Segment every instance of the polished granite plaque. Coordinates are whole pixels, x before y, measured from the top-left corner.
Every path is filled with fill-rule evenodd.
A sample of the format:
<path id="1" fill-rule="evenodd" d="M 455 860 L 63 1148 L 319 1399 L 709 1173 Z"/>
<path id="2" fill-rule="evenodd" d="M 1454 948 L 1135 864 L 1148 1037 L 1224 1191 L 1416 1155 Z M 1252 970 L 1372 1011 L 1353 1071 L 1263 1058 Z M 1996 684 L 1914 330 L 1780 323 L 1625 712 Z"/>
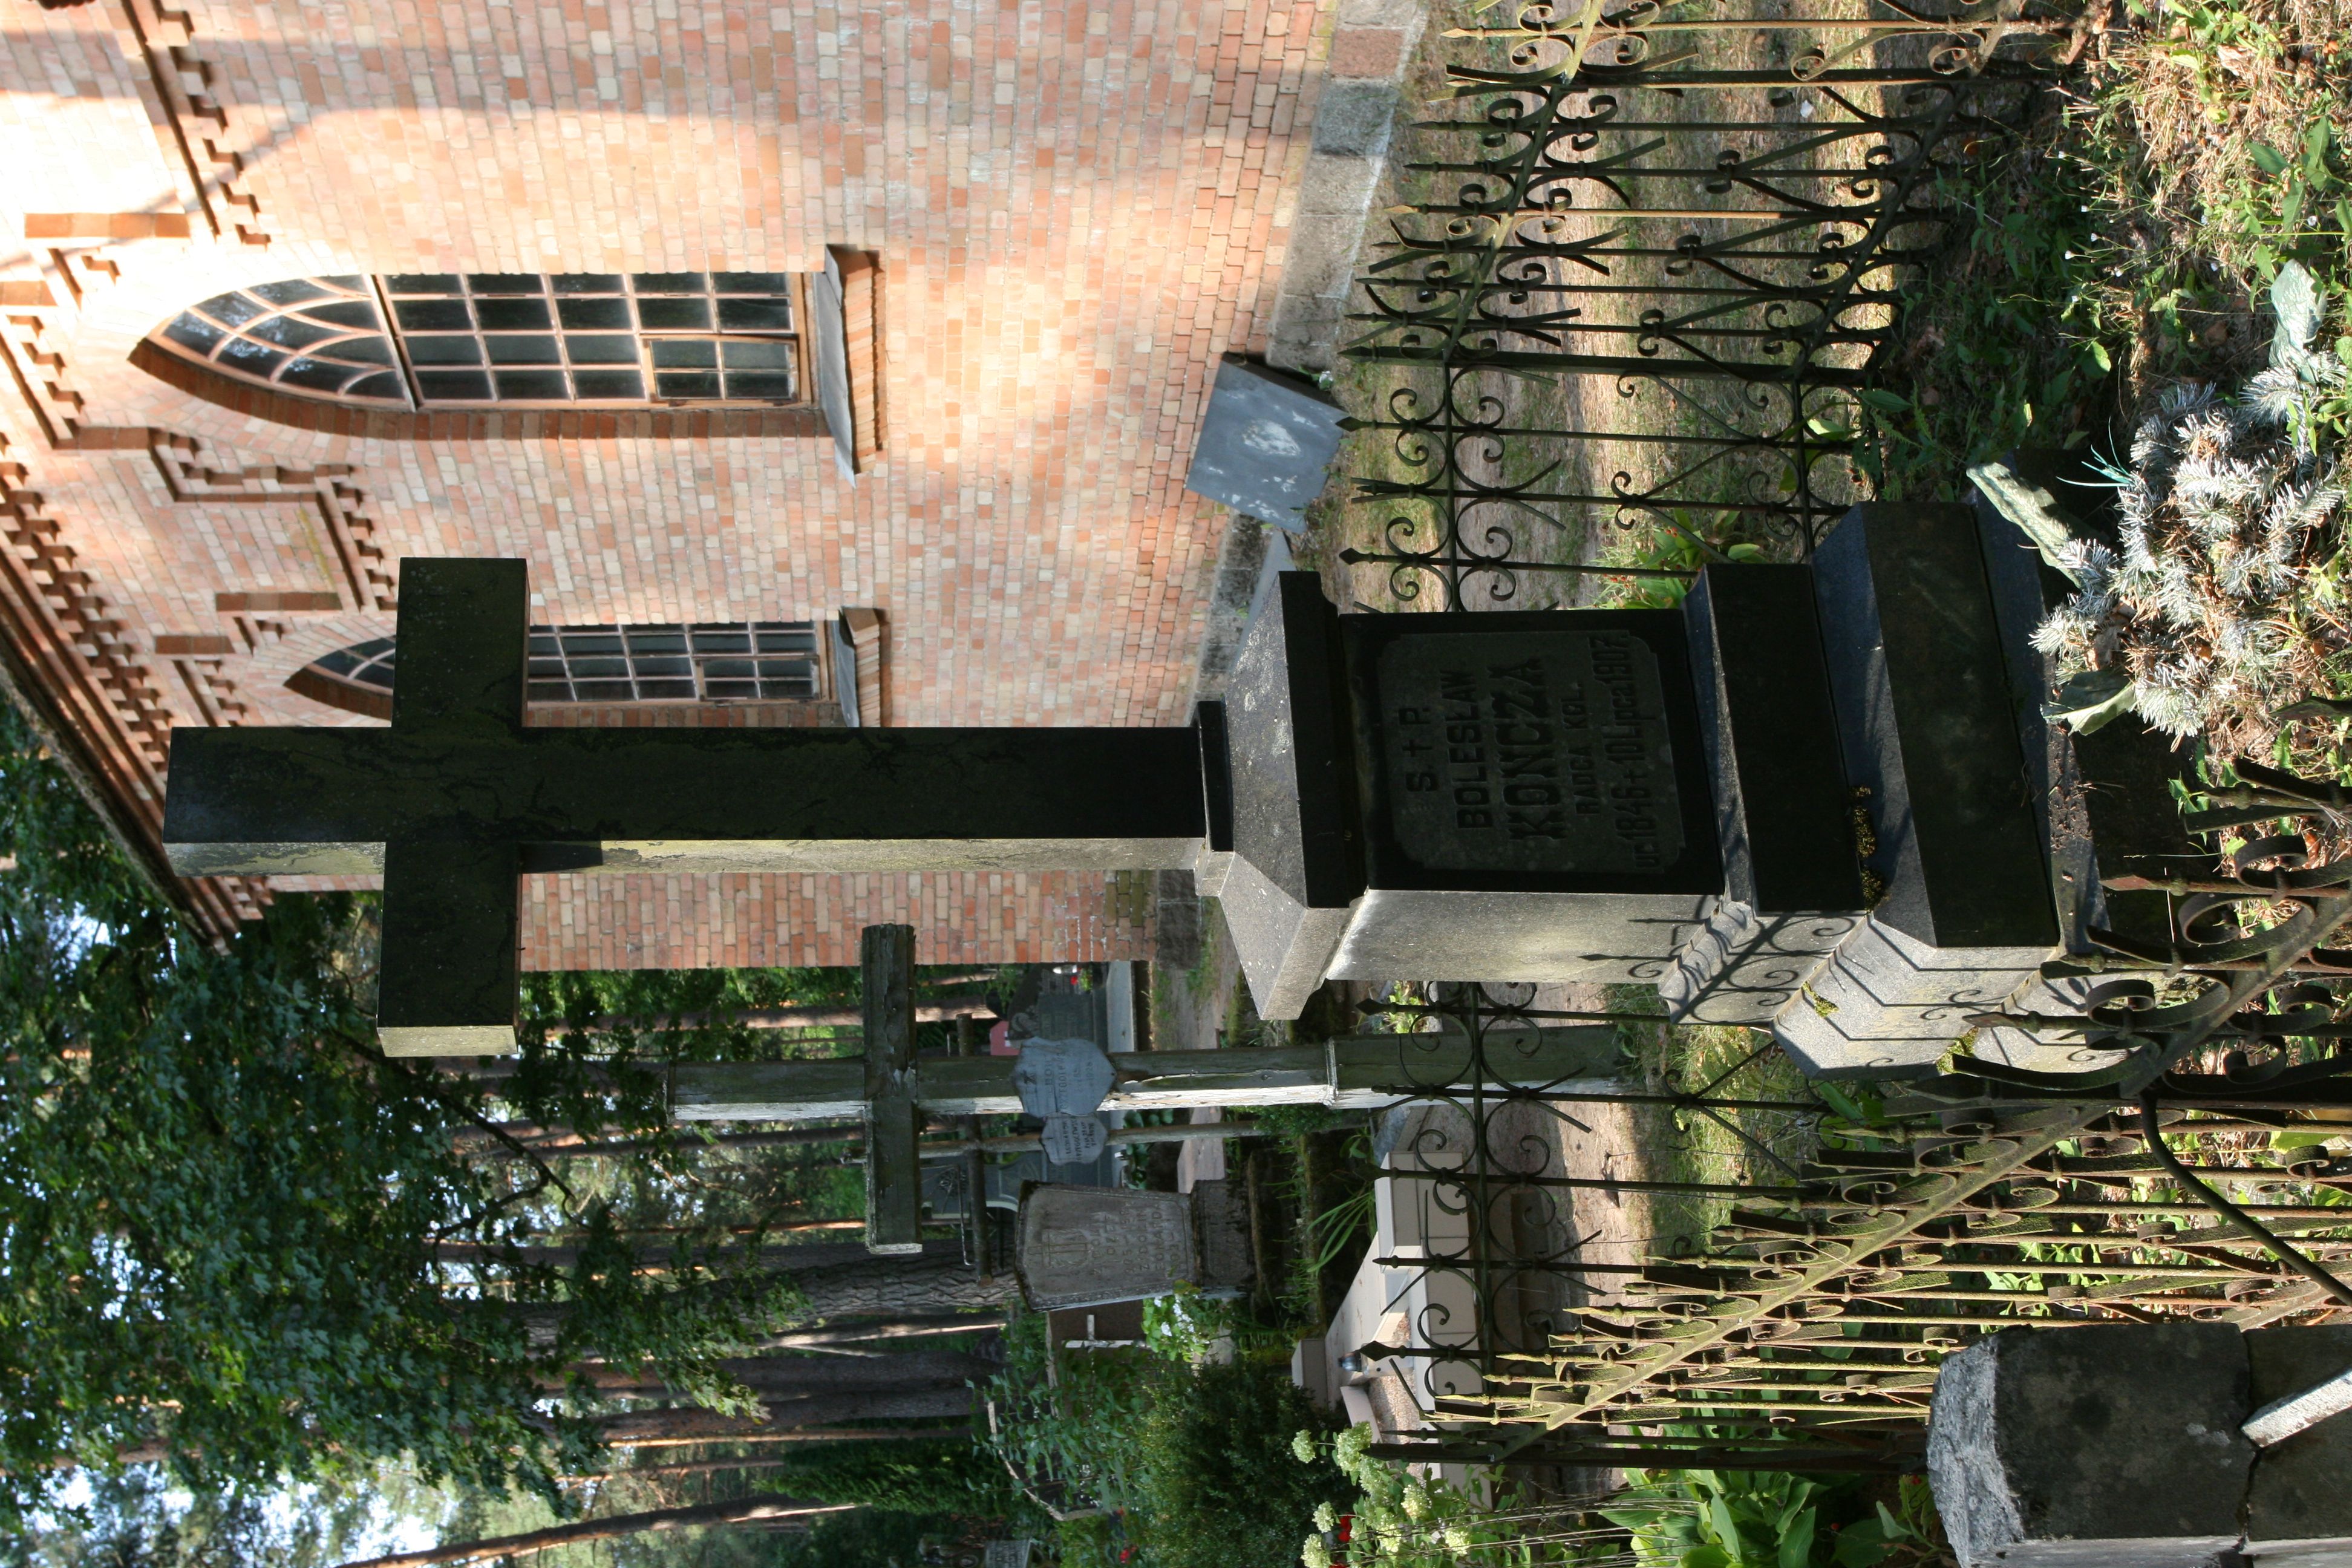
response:
<path id="1" fill-rule="evenodd" d="M 1423 868 L 1476 871 L 1635 874 L 1663 870 L 1681 858 L 1684 831 L 1664 677 L 1652 647 L 1627 629 L 1560 629 L 1402 638 L 1378 655 L 1379 748 L 1397 847 Z"/>

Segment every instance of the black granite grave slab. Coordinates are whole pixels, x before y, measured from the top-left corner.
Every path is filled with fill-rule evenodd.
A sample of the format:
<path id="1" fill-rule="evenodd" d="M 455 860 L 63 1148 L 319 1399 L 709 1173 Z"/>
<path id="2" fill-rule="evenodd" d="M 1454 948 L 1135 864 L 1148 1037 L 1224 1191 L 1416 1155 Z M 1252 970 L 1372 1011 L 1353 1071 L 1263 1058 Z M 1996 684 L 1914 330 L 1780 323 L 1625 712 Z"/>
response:
<path id="1" fill-rule="evenodd" d="M 2171 897 L 2158 890 L 2116 891 L 2104 887 L 2107 879 L 2133 876 L 2158 879 L 2202 867 L 2210 858 L 2183 832 L 2172 785 L 2191 768 L 2191 757 L 2128 713 L 2085 736 L 2044 720 L 2042 709 L 2056 689 L 2051 660 L 2032 647 L 2031 637 L 2047 613 L 2074 593 L 2074 584 L 2046 563 L 2021 531 L 1980 496 L 1974 508 L 2012 693 L 2021 742 L 2035 783 L 2034 798 L 2050 851 L 2050 869 L 2063 944 L 2071 952 L 2088 952 L 2094 927 L 2163 946 L 2170 933 Z M 2112 519 L 2099 521 L 2105 508 L 2077 503 L 2081 498 L 2112 496 L 2112 486 L 2090 486 L 2087 470 L 2056 455 L 2018 453 L 2006 459 L 2021 475 L 2049 491 L 2095 536 L 2113 537 Z"/>
<path id="2" fill-rule="evenodd" d="M 1946 949 L 2047 950 L 2058 938 L 2032 775 L 2022 754 L 1998 626 L 1972 510 L 1954 504 L 1878 503 L 1856 507 L 1823 542 L 1812 563 L 1828 668 L 1848 777 L 1864 789 L 1877 846 L 1868 863 L 1885 881 L 1874 918 L 1922 942 Z"/>
<path id="3" fill-rule="evenodd" d="M 1865 907 L 1845 777 L 1809 568 L 1797 565 L 1715 563 L 1705 569 L 1683 605 L 1699 693 L 1698 711 L 1724 847 L 1726 895 L 1765 911 L 1858 910 Z"/>
<path id="4" fill-rule="evenodd" d="M 1725 859 L 1724 894 L 1657 982 L 1661 997 L 1676 1019 L 1754 1026 L 1769 1023 L 1820 970 L 1828 953 L 1853 931 L 1866 904 L 1809 568 L 1797 565 L 1715 563 L 1705 570 L 1682 605 L 1698 687 L 1698 710 Z"/>
<path id="5" fill-rule="evenodd" d="M 1379 888 L 1537 892 L 1714 892 L 1722 879 L 1709 784 L 1683 626 L 1674 611 L 1580 611 L 1569 613 L 1358 616 L 1341 622 L 1357 724 L 1357 765 L 1366 780 L 1367 880 Z"/>

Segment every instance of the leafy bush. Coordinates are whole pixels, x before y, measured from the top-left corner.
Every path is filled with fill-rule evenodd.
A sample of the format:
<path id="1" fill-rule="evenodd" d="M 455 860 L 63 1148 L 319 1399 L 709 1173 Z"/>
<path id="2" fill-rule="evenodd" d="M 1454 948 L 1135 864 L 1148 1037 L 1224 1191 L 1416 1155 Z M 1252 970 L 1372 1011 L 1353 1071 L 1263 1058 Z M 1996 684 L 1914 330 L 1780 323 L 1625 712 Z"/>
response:
<path id="1" fill-rule="evenodd" d="M 1638 1561 L 1675 1568 L 1922 1568 L 1947 1561 L 1937 1542 L 1931 1494 L 1924 1479 L 1906 1479 L 1899 1485 L 1897 1510 L 1880 1503 L 1860 1503 L 1854 1482 L 1825 1483 L 1777 1472 L 1629 1472 L 1630 1489 L 1601 1510 L 1602 1516 L 1630 1531 Z"/>
<path id="2" fill-rule="evenodd" d="M 805 1533 L 775 1535 L 772 1553 L 765 1560 L 775 1568 L 925 1568 L 925 1537 L 954 1533 L 956 1521 L 949 1517 L 864 1510 L 822 1518 Z"/>
<path id="3" fill-rule="evenodd" d="M 1139 1434 L 1142 1526 L 1146 1556 L 1154 1568 L 1284 1568 L 1296 1560 L 1301 1525 L 1318 1506 L 1344 1500 L 1345 1480 L 1327 1464 L 1302 1465 L 1293 1453 L 1292 1434 L 1328 1425 L 1329 1418 L 1290 1383 L 1283 1366 L 1248 1360 L 1227 1365 L 1170 1366 Z"/>
<path id="4" fill-rule="evenodd" d="M 874 1440 L 809 1445 L 762 1479 L 764 1489 L 823 1502 L 856 1502 L 872 1510 L 925 1516 L 956 1514 L 973 1517 L 1003 1517 L 1015 1507 L 1006 1471 L 993 1453 L 960 1436 L 936 1439 Z"/>
<path id="5" fill-rule="evenodd" d="M 1284 1568 L 1295 1559 L 1297 1535 L 1318 1505 L 1341 1500 L 1345 1482 L 1326 1463 L 1304 1467 L 1291 1456 L 1291 1435 L 1303 1427 L 1328 1428 L 1333 1422 L 1290 1383 L 1285 1366 L 1267 1353 L 1248 1354 L 1255 1333 L 1224 1303 L 1189 1294 L 1154 1304 L 1152 1339 L 1161 1351 L 1090 1351 L 1050 1356 L 1043 1314 L 1019 1314 L 1006 1331 L 1006 1369 L 984 1390 L 996 1413 L 988 1449 L 1020 1476 L 1031 1503 L 1049 1503 L 1065 1515 L 1100 1509 L 1101 1515 L 1060 1521 L 1053 1531 L 1063 1568 Z M 1199 1364 L 1189 1358 L 1227 1331 L 1240 1338 L 1245 1354 L 1231 1364 Z"/>
<path id="6" fill-rule="evenodd" d="M 1927 1486 L 1916 1478 L 1898 1483 L 1892 1510 L 1859 1477 L 1822 1482 L 1775 1472 L 1627 1471 L 1628 1488 L 1608 1499 L 1571 1500 L 1528 1497 L 1505 1481 L 1490 1502 L 1439 1478 L 1418 1478 L 1393 1463 L 1366 1457 L 1372 1428 L 1359 1425 L 1325 1444 L 1310 1430 L 1297 1433 L 1292 1449 L 1300 1462 L 1318 1467 L 1325 1453 L 1360 1494 L 1345 1514 L 1328 1502 L 1318 1507 L 1299 1559 L 1308 1568 L 1535 1568 L 1538 1564 L 1641 1564 L 1643 1568 L 1949 1568 Z M 1691 1436 L 1713 1435 L 1705 1427 L 1669 1428 Z"/>

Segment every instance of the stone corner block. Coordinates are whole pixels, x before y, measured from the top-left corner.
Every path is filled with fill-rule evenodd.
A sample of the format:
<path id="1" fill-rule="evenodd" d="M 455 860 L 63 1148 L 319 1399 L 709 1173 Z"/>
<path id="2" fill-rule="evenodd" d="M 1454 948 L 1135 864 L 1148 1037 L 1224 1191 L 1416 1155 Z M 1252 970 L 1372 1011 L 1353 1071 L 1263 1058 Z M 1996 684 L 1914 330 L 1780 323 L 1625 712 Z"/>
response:
<path id="1" fill-rule="evenodd" d="M 2001 1331 L 1946 1361 L 1939 1373 L 1931 1411 L 1927 1468 L 1954 1551 L 1967 1568 L 2209 1568 L 2236 1559 L 2240 1514 L 2256 1450 L 2237 1430 L 2250 1408 L 2248 1357 L 2241 1331 L 2229 1324 L 2168 1323 Z"/>
<path id="2" fill-rule="evenodd" d="M 2263 1450 L 2255 1466 L 2246 1510 L 2247 1552 L 2260 1564 L 2352 1564 L 2352 1415 L 2340 1414 Z M 2254 1330 L 2244 1336 L 2251 1371 L 2250 1404 L 2255 1408 L 2303 1393 L 2352 1367 L 2352 1324 L 2325 1324 Z"/>

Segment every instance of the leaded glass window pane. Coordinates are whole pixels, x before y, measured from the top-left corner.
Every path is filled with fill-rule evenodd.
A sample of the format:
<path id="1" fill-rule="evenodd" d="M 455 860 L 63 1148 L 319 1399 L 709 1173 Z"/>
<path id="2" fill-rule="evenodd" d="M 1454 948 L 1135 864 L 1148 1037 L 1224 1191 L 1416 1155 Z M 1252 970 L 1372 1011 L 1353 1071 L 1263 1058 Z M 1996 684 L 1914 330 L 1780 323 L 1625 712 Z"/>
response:
<path id="1" fill-rule="evenodd" d="M 815 626 L 807 621 L 532 628 L 528 677 L 530 701 L 740 700 L 814 698 L 821 691 Z"/>
<path id="2" fill-rule="evenodd" d="M 364 278 L 330 277 L 280 280 L 211 297 L 173 319 L 156 336 L 177 352 L 242 377 L 303 392 L 405 408 L 413 403 L 402 379 L 382 374 L 397 363 L 372 285 Z"/>
<path id="3" fill-rule="evenodd" d="M 694 402 L 795 402 L 803 397 L 796 279 L 789 273 L 498 274 L 388 276 L 383 281 L 425 402 L 643 402 L 649 389 L 656 399 Z M 492 376 L 427 375 L 422 366 L 498 366 Z"/>

